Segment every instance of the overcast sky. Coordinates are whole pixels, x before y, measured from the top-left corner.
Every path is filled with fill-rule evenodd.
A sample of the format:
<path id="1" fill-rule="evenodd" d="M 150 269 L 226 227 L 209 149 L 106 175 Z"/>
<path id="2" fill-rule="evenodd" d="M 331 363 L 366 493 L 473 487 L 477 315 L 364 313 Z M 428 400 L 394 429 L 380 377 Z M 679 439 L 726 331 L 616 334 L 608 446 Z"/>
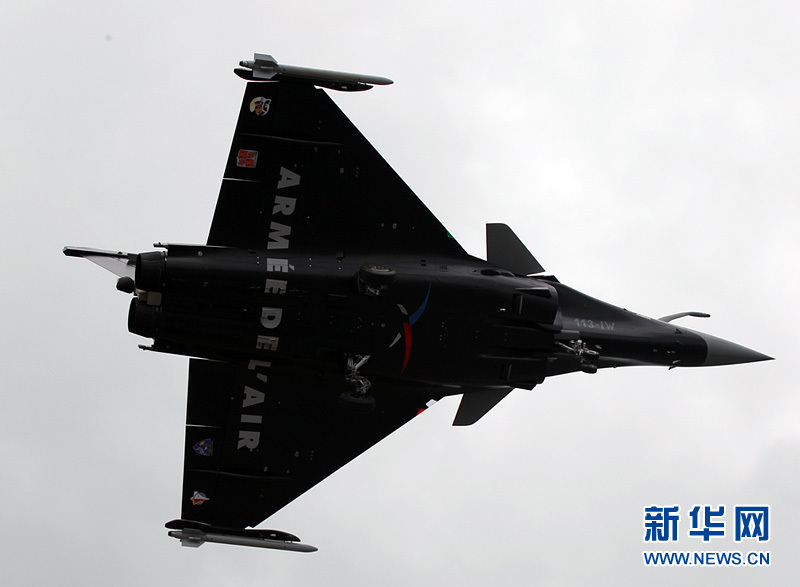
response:
<path id="1" fill-rule="evenodd" d="M 466 1 L 116 2 L 4 0 L 0 7 L 0 213 L 2 317 L 0 388 L 0 574 L 4 585 L 403 585 L 794 584 L 799 574 L 800 398 L 796 392 L 800 286 L 800 5 L 793 1 Z M 654 317 L 684 310 L 708 311 L 712 319 L 684 319 L 685 324 L 777 357 L 770 363 L 700 369 L 630 368 L 552 378 L 531 392 L 515 391 L 474 427 L 450 427 L 459 399 L 449 397 L 262 524 L 295 533 L 321 550 L 309 555 L 214 545 L 188 550 L 166 536 L 163 523 L 180 515 L 187 359 L 138 351 L 142 339 L 126 332 L 128 298 L 114 289 L 114 277 L 88 262 L 63 257 L 65 244 L 146 252 L 154 242 L 205 242 L 245 84 L 230 71 L 255 52 L 271 53 L 283 63 L 384 75 L 396 84 L 334 99 L 466 249 L 483 257 L 484 222 L 508 222 L 549 272 L 588 294 Z M 646 568 L 643 564 L 643 506 L 679 504 L 684 515 L 694 504 L 772 506 L 770 544 L 735 544 L 729 536 L 705 546 L 683 533 L 676 550 L 770 550 L 771 568 Z"/>

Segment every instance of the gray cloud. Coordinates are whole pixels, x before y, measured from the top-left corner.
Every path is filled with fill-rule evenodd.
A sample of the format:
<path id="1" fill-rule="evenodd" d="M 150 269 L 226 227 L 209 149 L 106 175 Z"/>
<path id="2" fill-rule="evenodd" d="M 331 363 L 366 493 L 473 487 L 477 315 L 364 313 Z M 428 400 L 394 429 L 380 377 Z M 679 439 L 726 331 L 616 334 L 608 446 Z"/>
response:
<path id="1" fill-rule="evenodd" d="M 791 2 L 724 2 L 364 3 L 348 3 L 116 4 L 86 2 L 47 6 L 13 1 L 1 8 L 0 182 L 6 211 L 0 219 L 3 318 L 0 431 L 4 581 L 10 584 L 385 584 L 665 584 L 705 582 L 791 584 L 797 575 L 797 456 L 799 407 L 791 364 L 798 321 L 798 171 L 798 8 Z M 292 531 L 321 550 L 308 556 L 208 545 L 195 552 L 166 537 L 163 523 L 179 514 L 187 360 L 141 353 L 126 328 L 127 302 L 102 270 L 61 256 L 64 244 L 147 251 L 154 241 L 201 242 L 206 237 L 243 87 L 230 68 L 257 50 L 289 63 L 368 72 L 394 78 L 393 87 L 333 97 L 471 254 L 483 255 L 483 222 L 508 221 L 549 271 L 585 292 L 651 316 L 695 308 L 714 315 L 697 327 L 778 357 L 771 363 L 702 370 L 633 369 L 554 378 L 531 392 L 516 391 L 477 425 L 463 430 L 449 427 L 458 401 L 447 399 L 271 518 L 265 525 Z M 643 506 L 752 503 L 773 505 L 773 566 L 769 569 L 652 569 L 641 564 Z M 702 549 L 684 536 L 680 549 Z M 726 537 L 718 550 L 739 549 Z"/>

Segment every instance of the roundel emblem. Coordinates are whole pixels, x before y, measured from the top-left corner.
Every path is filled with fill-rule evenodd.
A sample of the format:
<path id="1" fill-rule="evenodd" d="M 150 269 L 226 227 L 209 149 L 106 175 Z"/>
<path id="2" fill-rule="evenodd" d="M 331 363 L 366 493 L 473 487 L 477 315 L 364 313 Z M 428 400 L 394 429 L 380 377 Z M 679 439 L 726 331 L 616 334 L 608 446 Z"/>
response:
<path id="1" fill-rule="evenodd" d="M 254 113 L 259 116 L 265 116 L 269 110 L 271 100 L 263 97 L 255 97 L 250 103 L 249 107 L 250 111 Z"/>

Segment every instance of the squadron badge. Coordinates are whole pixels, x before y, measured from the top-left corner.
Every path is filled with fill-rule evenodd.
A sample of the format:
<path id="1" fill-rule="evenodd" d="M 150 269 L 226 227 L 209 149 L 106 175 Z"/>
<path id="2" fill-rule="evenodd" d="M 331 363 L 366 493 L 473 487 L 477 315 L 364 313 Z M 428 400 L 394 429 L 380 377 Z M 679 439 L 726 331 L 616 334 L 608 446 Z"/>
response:
<path id="1" fill-rule="evenodd" d="M 193 445 L 193 450 L 200 455 L 205 457 L 209 457 L 213 455 L 213 441 L 209 437 L 198 442 Z"/>
<path id="2" fill-rule="evenodd" d="M 190 499 L 193 505 L 197 506 L 198 505 L 202 505 L 210 499 L 204 493 L 195 491 L 193 495 Z"/>
<path id="3" fill-rule="evenodd" d="M 256 151 L 242 149 L 238 151 L 237 158 L 237 167 L 251 168 L 251 169 L 256 167 L 258 152 Z"/>
<path id="4" fill-rule="evenodd" d="M 249 107 L 250 111 L 254 113 L 259 116 L 263 116 L 267 114 L 269 110 L 271 99 L 267 99 L 263 97 L 255 97 L 250 103 Z"/>

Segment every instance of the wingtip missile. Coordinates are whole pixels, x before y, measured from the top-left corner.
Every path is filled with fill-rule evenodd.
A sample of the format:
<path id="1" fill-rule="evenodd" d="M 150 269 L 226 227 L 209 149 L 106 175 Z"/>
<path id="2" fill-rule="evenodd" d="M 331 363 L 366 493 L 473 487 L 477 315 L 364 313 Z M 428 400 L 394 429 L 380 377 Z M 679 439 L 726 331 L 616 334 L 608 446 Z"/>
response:
<path id="1" fill-rule="evenodd" d="M 192 547 L 196 548 L 207 542 L 233 545 L 238 546 L 245 546 L 297 552 L 317 552 L 317 548 L 311 545 L 297 542 L 289 542 L 255 537 L 230 535 L 191 529 L 177 530 L 167 532 L 169 536 L 180 540 L 182 546 Z"/>
<path id="2" fill-rule="evenodd" d="M 174 520 L 167 523 L 166 527 L 170 529 L 168 536 L 181 540 L 181 545 L 187 547 L 198 548 L 206 542 L 298 552 L 315 552 L 319 550 L 314 546 L 300 542 L 298 537 L 288 533 L 276 530 L 219 528 L 191 520 Z"/>
<path id="3" fill-rule="evenodd" d="M 255 53 L 253 60 L 243 60 L 238 63 L 243 69 L 234 69 L 235 73 L 245 79 L 252 81 L 278 81 L 282 80 L 313 84 L 319 86 L 342 91 L 361 91 L 369 89 L 374 85 L 388 85 L 394 82 L 386 77 L 287 65 L 281 65 L 271 55 Z"/>

